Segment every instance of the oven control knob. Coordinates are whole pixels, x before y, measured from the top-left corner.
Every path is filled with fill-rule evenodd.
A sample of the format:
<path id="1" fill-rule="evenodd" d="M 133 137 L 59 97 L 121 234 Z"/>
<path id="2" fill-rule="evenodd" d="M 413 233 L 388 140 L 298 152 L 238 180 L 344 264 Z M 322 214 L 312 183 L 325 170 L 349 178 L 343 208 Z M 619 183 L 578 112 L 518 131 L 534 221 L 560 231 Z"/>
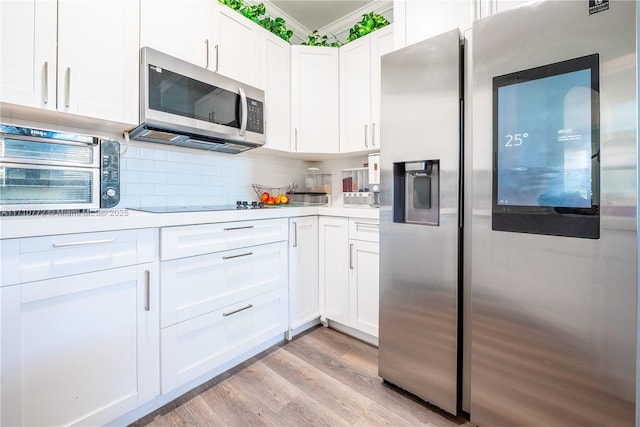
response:
<path id="1" fill-rule="evenodd" d="M 107 196 L 112 197 L 113 197 L 117 194 L 116 193 L 115 189 L 111 188 L 108 188 L 106 191 Z"/>

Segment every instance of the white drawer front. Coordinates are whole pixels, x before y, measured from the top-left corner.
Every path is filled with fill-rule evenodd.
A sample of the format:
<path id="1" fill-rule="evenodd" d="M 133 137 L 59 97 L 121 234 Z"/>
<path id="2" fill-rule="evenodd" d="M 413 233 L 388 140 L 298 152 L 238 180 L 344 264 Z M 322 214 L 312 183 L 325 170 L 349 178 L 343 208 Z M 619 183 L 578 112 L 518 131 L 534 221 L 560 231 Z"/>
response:
<path id="1" fill-rule="evenodd" d="M 286 241 L 197 256 L 161 262 L 162 328 L 221 308 L 242 300 L 280 288 L 286 288 L 288 283 L 287 268 L 287 258 L 288 254 Z"/>
<path id="2" fill-rule="evenodd" d="M 129 230 L 37 237 L 20 239 L 18 244 L 7 245 L 3 244 L 7 251 L 3 250 L 3 267 L 17 269 L 17 273 L 2 278 L 2 285 L 9 285 L 4 280 L 22 283 L 126 266 L 153 261 L 157 238 L 157 229 L 141 229 L 139 230 Z M 7 259 L 17 260 L 17 264 L 11 266 L 5 265 L 5 251 Z"/>
<path id="3" fill-rule="evenodd" d="M 222 364 L 285 332 L 287 328 L 287 300 L 286 289 L 281 289 L 246 300 L 217 311 L 162 329 L 161 335 L 162 385 L 162 393 L 164 394 L 216 368 Z"/>
<path id="4" fill-rule="evenodd" d="M 246 221 L 171 227 L 161 228 L 161 260 L 167 260 L 209 253 L 286 240 L 288 239 L 288 219 L 273 219 L 271 220 Z"/>
<path id="5" fill-rule="evenodd" d="M 349 238 L 351 239 L 367 241 L 372 242 L 379 242 L 379 221 L 375 220 L 355 218 L 349 218 Z"/>

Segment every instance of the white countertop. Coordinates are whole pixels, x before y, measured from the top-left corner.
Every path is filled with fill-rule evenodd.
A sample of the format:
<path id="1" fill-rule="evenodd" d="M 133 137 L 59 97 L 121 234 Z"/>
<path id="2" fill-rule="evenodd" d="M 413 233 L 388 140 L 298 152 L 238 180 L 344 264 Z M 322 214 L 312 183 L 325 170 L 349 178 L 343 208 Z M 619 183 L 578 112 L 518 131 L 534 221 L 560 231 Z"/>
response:
<path id="1" fill-rule="evenodd" d="M 0 239 L 5 239 L 76 233 L 159 227 L 221 222 L 238 221 L 318 215 L 361 218 L 379 220 L 379 209 L 367 207 L 335 207 L 315 206 L 293 207 L 294 206 L 263 209 L 170 213 L 150 213 L 127 209 L 102 209 L 97 212 L 77 214 L 63 213 L 43 213 L 39 215 L 9 216 L 0 216 Z"/>

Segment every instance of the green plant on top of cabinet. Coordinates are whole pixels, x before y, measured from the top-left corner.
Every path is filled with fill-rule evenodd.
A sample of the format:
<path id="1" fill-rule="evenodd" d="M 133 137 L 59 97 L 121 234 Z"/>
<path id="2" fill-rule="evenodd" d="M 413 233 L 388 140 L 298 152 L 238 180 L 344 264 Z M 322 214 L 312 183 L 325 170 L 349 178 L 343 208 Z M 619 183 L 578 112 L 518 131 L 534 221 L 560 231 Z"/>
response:
<path id="1" fill-rule="evenodd" d="M 340 152 L 350 152 L 372 150 L 380 150 L 380 128 L 379 124 L 380 110 L 380 59 L 383 54 L 390 52 L 393 48 L 393 28 L 391 25 L 342 46 L 339 50 L 340 62 Z"/>
<path id="2" fill-rule="evenodd" d="M 71 0 L 47 1 L 30 0 L 26 1 L 4 1 L 0 4 L 1 28 L 1 70 L 2 80 L 0 84 L 1 102 L 67 113 L 98 119 L 129 124 L 138 124 L 138 75 L 134 71 L 138 66 L 138 47 L 139 10 L 137 2 L 125 0 L 89 0 L 80 2 Z"/>
<path id="3" fill-rule="evenodd" d="M 339 49 L 329 47 L 299 46 L 293 45 L 291 49 L 291 102 L 292 152 L 309 153 L 337 153 L 339 149 L 339 90 L 338 75 Z"/>
<path id="4" fill-rule="evenodd" d="M 347 43 L 369 34 L 390 24 L 390 22 L 385 18 L 383 16 L 372 11 L 367 14 L 362 15 L 362 20 L 354 25 L 350 30 L 346 42 Z"/>
<path id="5" fill-rule="evenodd" d="M 242 0 L 219 0 L 220 3 L 223 4 L 240 13 L 247 18 L 258 24 L 267 30 L 288 42 L 293 33 L 293 32 L 286 27 L 286 23 L 284 19 L 280 17 L 272 18 L 266 14 L 266 8 L 263 2 L 256 5 L 246 6 Z"/>

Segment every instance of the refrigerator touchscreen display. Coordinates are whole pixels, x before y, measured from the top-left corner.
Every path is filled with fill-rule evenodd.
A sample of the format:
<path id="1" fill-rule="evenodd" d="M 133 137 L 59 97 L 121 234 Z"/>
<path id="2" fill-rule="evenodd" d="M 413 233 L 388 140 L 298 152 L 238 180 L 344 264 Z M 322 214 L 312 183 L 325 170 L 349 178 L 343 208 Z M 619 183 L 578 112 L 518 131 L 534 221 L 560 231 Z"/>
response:
<path id="1" fill-rule="evenodd" d="M 558 221 L 548 216 L 571 215 L 568 219 L 574 229 L 581 215 L 597 216 L 599 175 L 599 159 L 598 54 L 588 56 L 496 77 L 493 82 L 493 104 L 494 110 L 493 137 L 494 155 L 493 178 L 494 229 L 535 233 L 567 235 L 562 230 L 567 224 L 562 225 L 559 234 L 555 230 Z M 575 237 L 588 237 L 579 232 Z"/>

